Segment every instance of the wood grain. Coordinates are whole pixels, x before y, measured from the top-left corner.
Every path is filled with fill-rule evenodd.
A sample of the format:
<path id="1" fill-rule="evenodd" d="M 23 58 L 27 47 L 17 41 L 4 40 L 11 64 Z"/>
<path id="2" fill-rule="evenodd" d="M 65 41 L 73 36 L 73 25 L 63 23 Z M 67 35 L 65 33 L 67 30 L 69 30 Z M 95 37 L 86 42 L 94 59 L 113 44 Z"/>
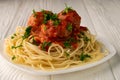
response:
<path id="1" fill-rule="evenodd" d="M 9 35 L 14 32 L 16 27 L 19 26 L 27 26 L 27 22 L 28 18 L 31 14 L 33 9 L 40 11 L 41 9 L 45 9 L 50 10 L 57 13 L 64 9 L 65 5 L 65 3 L 70 6 L 77 11 L 82 18 L 81 25 L 86 26 L 88 27 L 93 34 L 97 35 L 101 35 L 106 39 L 112 44 L 114 45 L 116 50 L 117 50 L 117 55 L 116 55 L 111 59 L 103 64 L 97 66 L 86 70 L 80 71 L 64 74 L 59 75 L 43 76 L 29 75 L 31 74 L 25 73 L 23 72 L 13 68 L 14 67 L 10 66 L 0 59 L 0 80 L 45 80 L 120 80 L 120 69 L 119 71 L 120 65 L 120 40 L 120 15 L 119 17 L 120 11 L 120 0 L 0 0 L 0 40 L 2 40 Z"/>

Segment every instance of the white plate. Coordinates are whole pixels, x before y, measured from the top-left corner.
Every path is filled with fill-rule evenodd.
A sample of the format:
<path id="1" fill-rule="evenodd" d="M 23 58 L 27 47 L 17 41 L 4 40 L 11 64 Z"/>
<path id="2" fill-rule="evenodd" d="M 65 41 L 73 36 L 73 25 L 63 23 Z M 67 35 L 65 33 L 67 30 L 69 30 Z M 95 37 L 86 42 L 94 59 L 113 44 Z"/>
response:
<path id="1" fill-rule="evenodd" d="M 63 70 L 58 70 L 49 72 L 40 70 L 35 70 L 31 68 L 24 66 L 18 65 L 11 62 L 8 57 L 4 52 L 3 49 L 4 51 L 4 41 L 0 41 L 0 55 L 2 58 L 3 59 L 8 63 L 10 63 L 8 64 L 18 69 L 32 74 L 39 75 L 48 75 L 59 74 L 71 72 L 78 71 L 93 67 L 102 63 L 103 63 L 108 60 L 113 56 L 115 55 L 116 51 L 113 46 L 101 37 L 100 37 L 96 39 L 100 40 L 99 41 L 103 43 L 105 47 L 109 50 L 109 54 L 107 55 L 102 59 L 98 61 L 91 63 L 81 66 L 77 67 L 79 66 L 71 68 L 70 68 Z"/>

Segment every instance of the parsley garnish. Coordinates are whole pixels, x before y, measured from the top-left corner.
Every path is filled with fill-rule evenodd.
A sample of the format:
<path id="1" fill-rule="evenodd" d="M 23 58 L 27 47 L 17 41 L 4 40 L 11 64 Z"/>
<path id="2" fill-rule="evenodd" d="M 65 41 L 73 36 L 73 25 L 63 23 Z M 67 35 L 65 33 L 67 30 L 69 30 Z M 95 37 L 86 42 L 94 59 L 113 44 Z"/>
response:
<path id="1" fill-rule="evenodd" d="M 15 34 L 14 32 L 14 36 L 18 36 Z"/>
<path id="2" fill-rule="evenodd" d="M 14 39 L 14 36 L 11 36 L 11 39 Z"/>
<path id="3" fill-rule="evenodd" d="M 80 32 L 81 35 L 84 35 L 84 32 Z"/>
<path id="4" fill-rule="evenodd" d="M 13 60 L 17 57 L 14 56 L 12 56 L 12 60 Z"/>
<path id="5" fill-rule="evenodd" d="M 64 14 L 62 15 L 67 14 L 71 9 L 72 11 L 72 8 L 67 6 L 67 4 L 65 4 L 66 8 L 64 10 L 62 14 Z"/>
<path id="6" fill-rule="evenodd" d="M 78 35 L 79 38 L 81 38 L 86 35 L 85 34 L 84 32 L 80 32 Z"/>
<path id="7" fill-rule="evenodd" d="M 71 32 L 73 27 L 72 28 L 72 24 L 68 24 L 67 26 L 67 30 Z"/>
<path id="8" fill-rule="evenodd" d="M 10 48 L 15 49 L 23 46 L 21 45 L 17 45 L 19 46 L 13 46 Z"/>
<path id="9" fill-rule="evenodd" d="M 24 39 L 29 37 L 30 36 L 31 28 L 33 27 L 29 26 L 28 26 L 25 31 L 24 35 L 21 37 Z"/>
<path id="10" fill-rule="evenodd" d="M 65 54 L 67 58 L 71 55 L 65 51 Z"/>
<path id="11" fill-rule="evenodd" d="M 91 56 L 87 54 L 85 54 L 82 52 L 80 56 L 80 60 L 83 61 L 87 58 L 91 58 Z"/>
<path id="12" fill-rule="evenodd" d="M 60 20 L 58 18 L 57 14 L 53 14 L 50 19 L 54 21 L 53 24 L 54 25 L 56 26 L 60 24 Z"/>
<path id="13" fill-rule="evenodd" d="M 43 9 L 40 11 L 44 13 L 46 11 Z"/>
<path id="14" fill-rule="evenodd" d="M 60 23 L 60 19 L 59 21 L 57 14 L 45 13 L 44 14 L 44 18 L 43 23 L 46 24 L 48 20 L 52 20 L 53 21 L 53 25 L 55 25 L 55 26 L 59 24 Z"/>
<path id="15" fill-rule="evenodd" d="M 33 27 L 30 26 L 28 27 L 27 27 L 23 36 L 22 37 L 22 41 L 20 45 L 16 46 L 13 46 L 10 48 L 15 49 L 21 47 L 22 47 L 23 40 L 29 37 L 30 36 L 31 28 Z M 16 35 L 15 33 L 14 35 Z"/>
<path id="16" fill-rule="evenodd" d="M 50 19 L 53 20 L 59 19 L 58 18 L 58 17 L 56 13 L 52 15 L 51 15 Z"/>
<path id="17" fill-rule="evenodd" d="M 64 44 L 65 47 L 70 47 L 71 45 L 72 44 L 68 41 L 65 41 Z"/>
<path id="18" fill-rule="evenodd" d="M 41 48 L 43 49 L 41 50 L 46 50 L 46 46 L 47 47 L 51 45 L 51 42 L 43 42 Z"/>
<path id="19" fill-rule="evenodd" d="M 15 34 L 14 33 L 12 37 L 11 35 L 11 39 L 15 39 L 13 38 L 18 35 Z"/>
<path id="20" fill-rule="evenodd" d="M 85 37 L 84 35 L 83 40 L 86 42 L 90 41 L 90 40 L 86 35 Z"/>
<path id="21" fill-rule="evenodd" d="M 32 44 L 36 45 L 37 47 L 39 45 L 35 40 L 33 35 L 32 40 Z"/>
<path id="22" fill-rule="evenodd" d="M 47 27 L 45 25 L 44 28 L 45 32 L 47 29 Z"/>
<path id="23" fill-rule="evenodd" d="M 33 8 L 33 14 L 36 19 L 37 15 L 37 14 L 35 10 Z"/>
<path id="24" fill-rule="evenodd" d="M 44 18 L 43 23 L 46 24 L 49 19 L 50 21 L 51 13 L 44 13 Z"/>
<path id="25" fill-rule="evenodd" d="M 70 38 L 64 42 L 64 47 L 71 47 L 71 43 L 73 42 L 77 42 L 76 41 L 75 39 L 71 37 L 72 38 Z"/>
<path id="26" fill-rule="evenodd" d="M 54 20 L 53 26 L 54 25 L 56 26 L 60 24 L 60 20 L 58 19 Z"/>

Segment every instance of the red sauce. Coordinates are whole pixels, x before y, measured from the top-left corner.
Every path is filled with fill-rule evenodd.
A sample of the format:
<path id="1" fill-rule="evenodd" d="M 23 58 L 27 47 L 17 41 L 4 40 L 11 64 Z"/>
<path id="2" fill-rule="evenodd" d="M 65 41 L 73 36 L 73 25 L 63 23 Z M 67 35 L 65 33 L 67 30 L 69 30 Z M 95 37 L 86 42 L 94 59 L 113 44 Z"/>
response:
<path id="1" fill-rule="evenodd" d="M 31 26 L 32 26 L 31 35 L 33 35 L 36 42 L 39 44 L 46 42 L 51 42 L 59 44 L 64 47 L 66 46 L 64 44 L 67 40 L 68 42 L 71 37 L 72 39 L 73 37 L 74 41 L 71 41 L 70 44 L 73 48 L 77 48 L 78 44 L 77 43 L 78 35 L 80 32 L 81 31 L 87 31 L 87 28 L 82 26 L 80 26 L 81 18 L 77 13 L 75 10 L 70 10 L 72 11 L 67 11 L 69 12 L 65 14 L 61 14 L 64 12 L 62 10 L 61 12 L 57 14 L 57 20 L 59 20 L 60 21 L 58 25 L 54 25 L 55 20 L 48 19 L 46 23 L 43 23 L 45 18 L 44 14 L 46 13 L 50 13 L 53 14 L 53 13 L 49 11 L 45 11 L 45 13 L 41 12 L 36 12 L 37 16 L 35 18 L 34 14 L 31 15 L 28 21 L 28 25 Z M 49 16 L 48 17 L 49 19 Z"/>

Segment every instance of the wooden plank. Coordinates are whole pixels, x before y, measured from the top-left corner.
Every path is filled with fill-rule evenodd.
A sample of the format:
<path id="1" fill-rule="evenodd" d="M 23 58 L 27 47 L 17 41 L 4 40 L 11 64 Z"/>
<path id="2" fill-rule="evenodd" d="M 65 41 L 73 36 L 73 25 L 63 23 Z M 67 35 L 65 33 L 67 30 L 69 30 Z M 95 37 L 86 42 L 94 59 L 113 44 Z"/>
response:
<path id="1" fill-rule="evenodd" d="M 1 58 L 0 56 L 0 60 L 2 60 L 2 63 L 1 61 L 0 64 L 0 77 L 1 79 L 0 80 L 50 80 L 50 76 L 43 76 L 37 75 L 29 74 L 20 70 L 13 67 L 8 64 L 2 59 Z"/>
<path id="2" fill-rule="evenodd" d="M 14 21 L 14 17 L 18 8 L 20 3 L 17 5 L 16 6 L 17 1 L 16 3 L 15 0 L 12 1 L 14 2 L 8 1 L 10 0 L 6 0 L 4 1 L 0 1 L 0 29 L 1 27 L 0 32 L 1 39 L 3 39 L 5 34 L 8 32 L 11 27 L 12 22 Z"/>
<path id="3" fill-rule="evenodd" d="M 118 8 L 114 6 L 112 0 L 107 1 L 109 0 L 102 1 L 96 0 L 92 0 L 90 1 L 84 0 L 87 6 L 87 10 L 89 11 L 89 14 L 96 30 L 98 34 L 99 35 L 103 34 L 101 35 L 103 36 L 115 46 L 115 49 L 116 47 L 119 53 L 120 51 L 118 48 L 120 48 L 120 43 L 119 39 L 120 41 L 120 35 L 119 37 L 120 32 L 119 23 L 117 23 L 117 20 L 118 18 L 113 19 L 114 16 L 113 17 L 109 17 L 111 16 L 115 13 L 112 14 L 109 14 L 113 12 L 111 11 L 114 10 L 114 12 L 116 12 L 118 11 Z M 114 14 L 117 16 L 119 16 L 118 13 Z M 115 24 L 116 23 L 118 24 Z"/>
<path id="4" fill-rule="evenodd" d="M 94 0 L 88 1 L 89 0 L 84 0 L 85 4 L 88 5 L 87 8 L 88 12 L 89 10 L 89 14 L 91 17 L 92 21 L 95 26 L 95 28 L 98 33 L 99 34 L 103 34 L 101 35 L 105 36 L 106 39 L 114 45 L 117 51 L 117 55 L 114 57 L 109 61 L 109 65 L 111 66 L 111 69 L 116 80 L 119 80 L 120 79 L 119 74 L 120 76 L 120 69 L 119 71 L 120 63 L 120 58 L 119 60 L 120 56 L 119 58 L 120 52 L 120 44 L 119 46 L 120 42 L 120 25 L 119 20 L 120 22 L 120 15 L 119 17 L 120 9 L 119 11 L 120 7 L 120 1 L 118 0 L 103 0 L 105 1 L 101 0 L 102 1 L 98 0 Z"/>
<path id="5" fill-rule="evenodd" d="M 69 0 L 29 0 L 25 1 L 23 0 L 19 0 L 19 2 L 16 0 L 8 1 L 10 0 L 6 0 L 4 1 L 0 1 L 0 29 L 0 39 L 3 39 L 14 31 L 16 27 L 20 25 L 22 26 L 26 26 L 26 23 L 28 18 L 32 12 L 33 9 L 37 10 L 46 9 L 53 10 L 51 11 L 57 12 L 62 11 L 60 10 L 64 9 L 64 3 L 66 3 L 71 6 L 73 7 L 73 9 L 77 10 L 79 14 L 80 14 L 82 18 L 82 22 L 81 25 L 84 25 L 88 27 L 93 34 L 100 34 L 106 36 L 104 37 L 108 36 L 108 38 L 107 38 L 110 42 L 114 44 L 118 52 L 120 53 L 119 47 L 120 41 L 119 42 L 120 38 L 119 36 L 120 32 L 119 14 L 120 12 L 118 11 L 120 7 L 119 5 L 120 1 L 118 0 L 104 0 L 106 1 L 100 0 L 84 0 L 84 2 L 83 4 L 83 0 L 75 0 L 77 1 Z M 110 61 L 109 64 L 107 62 L 101 65 L 82 71 L 75 72 L 66 74 L 59 75 L 55 75 L 51 76 L 51 78 L 53 80 L 80 80 L 78 79 L 87 80 L 115 80 L 113 74 L 112 74 L 110 66 L 112 67 L 112 70 L 115 76 L 116 80 L 119 80 L 120 78 L 118 77 L 120 74 L 119 69 L 119 58 L 117 55 L 117 62 L 115 58 L 113 62 Z M 24 73 L 14 69 L 11 66 L 10 68 L 3 63 L 0 63 L 2 66 L 0 73 L 1 80 L 28 80 L 27 78 L 29 77 L 29 80 L 39 80 L 39 79 L 44 80 L 49 80 L 50 78 L 49 76 L 35 76 Z M 10 75 L 9 71 L 10 73 L 11 71 L 11 76 L 7 77 L 7 74 Z M 115 62 L 118 64 L 118 65 L 114 66 Z M 14 75 L 18 73 L 21 73 L 17 76 L 18 75 Z M 117 17 L 114 15 L 118 15 L 119 16 Z M 111 13 L 114 12 L 113 14 Z M 116 8 L 115 6 L 116 4 Z"/>

